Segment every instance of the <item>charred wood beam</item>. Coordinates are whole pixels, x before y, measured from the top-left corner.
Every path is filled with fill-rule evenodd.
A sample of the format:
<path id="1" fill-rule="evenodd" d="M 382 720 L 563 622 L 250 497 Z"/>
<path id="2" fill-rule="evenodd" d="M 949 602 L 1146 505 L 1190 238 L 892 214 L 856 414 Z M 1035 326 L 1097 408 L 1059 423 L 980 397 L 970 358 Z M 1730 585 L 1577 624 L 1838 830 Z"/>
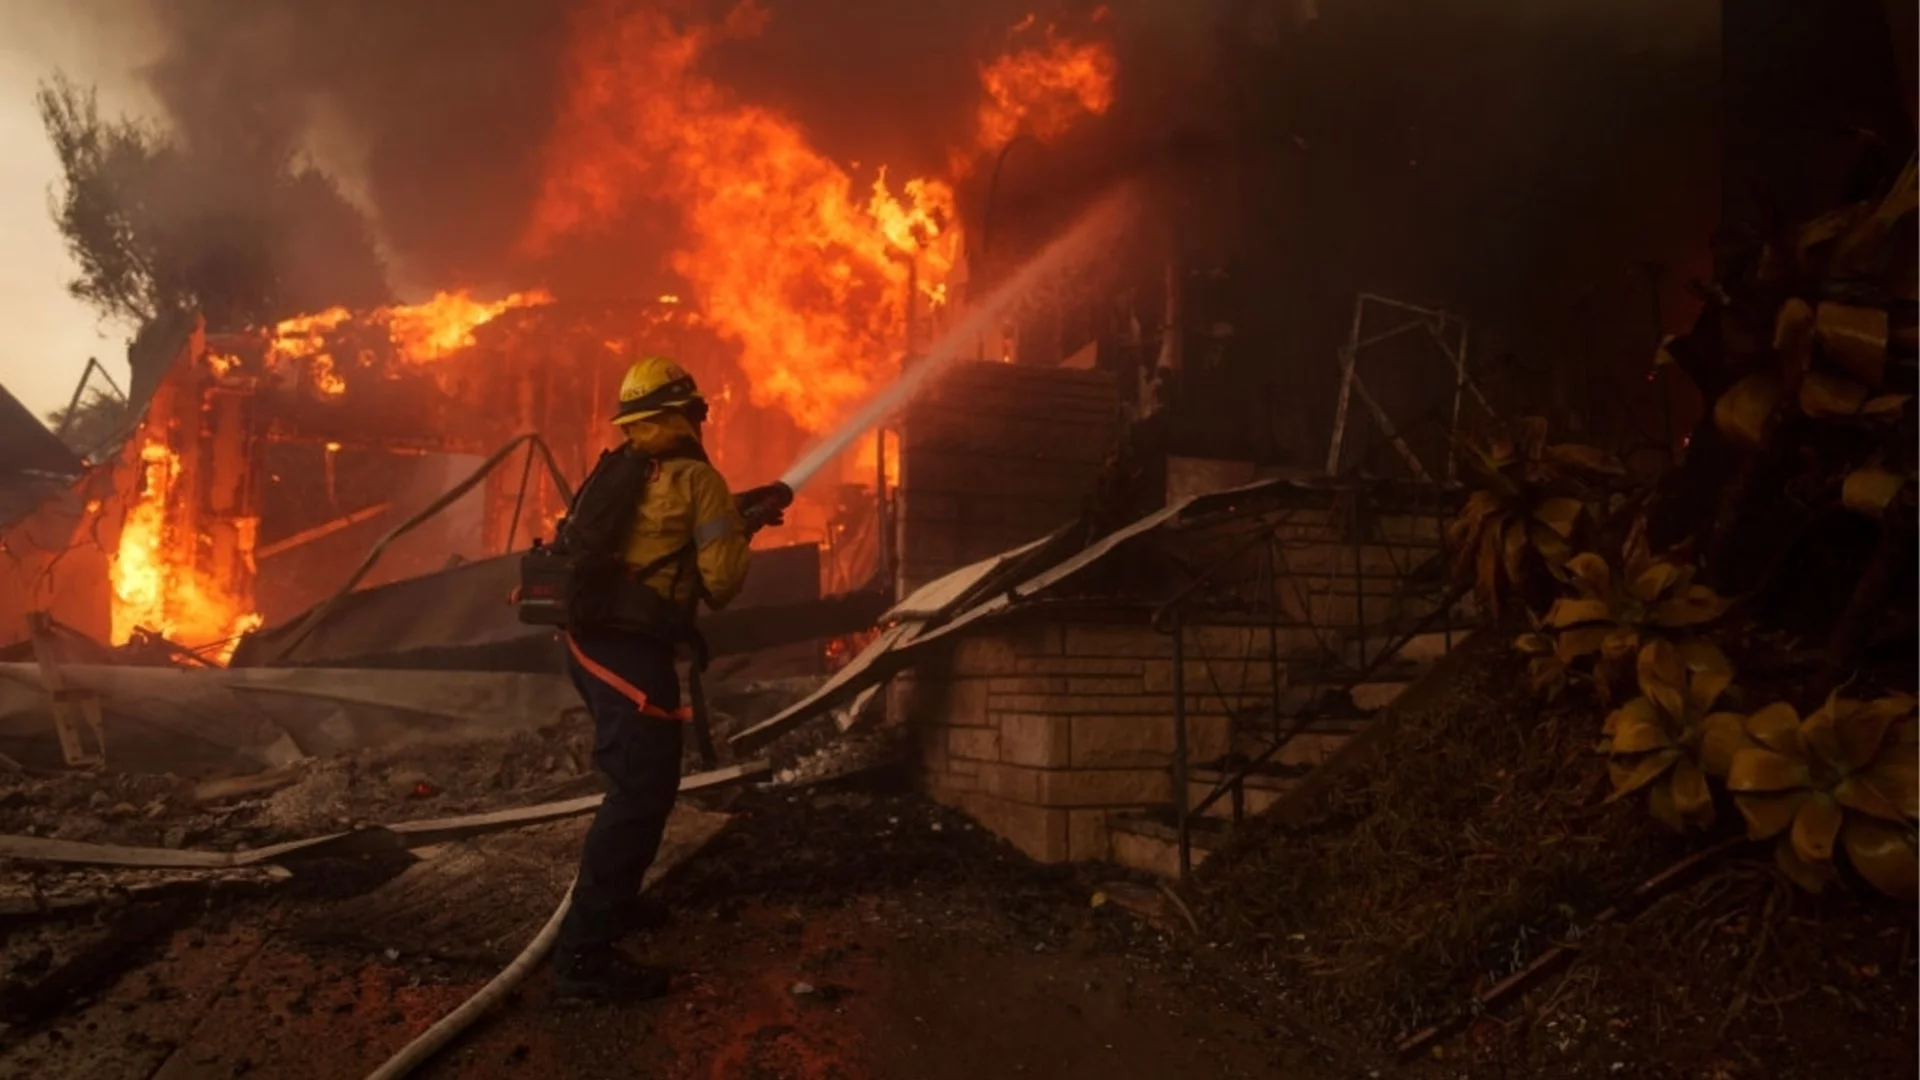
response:
<path id="1" fill-rule="evenodd" d="M 392 508 L 391 502 L 383 502 L 359 510 L 256 549 L 255 559 L 262 560 L 279 555 L 332 535 L 379 516 Z"/>

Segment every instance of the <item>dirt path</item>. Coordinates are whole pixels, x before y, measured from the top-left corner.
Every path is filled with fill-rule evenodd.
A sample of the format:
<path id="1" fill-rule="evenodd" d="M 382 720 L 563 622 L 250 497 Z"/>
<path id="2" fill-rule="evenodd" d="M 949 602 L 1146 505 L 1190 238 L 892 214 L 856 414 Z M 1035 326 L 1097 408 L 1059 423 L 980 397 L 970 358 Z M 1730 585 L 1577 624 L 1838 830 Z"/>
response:
<path id="1" fill-rule="evenodd" d="M 742 1080 L 777 1077 L 798 1080 L 938 1080 L 1020 1076 L 1130 1080 L 1184 1077 L 1261 1077 L 1274 1075 L 1271 1049 L 1258 1027 L 1140 963 L 1085 942 L 1036 949 L 967 913 L 949 912 L 934 900 L 863 899 L 837 910 L 796 919 L 794 911 L 756 907 L 730 923 L 685 924 L 660 934 L 651 956 L 688 969 L 670 1000 L 634 1007 L 554 1008 L 539 988 L 431 1070 L 433 1077 L 646 1076 L 680 1080 Z"/>
<path id="2" fill-rule="evenodd" d="M 635 947 L 681 971 L 671 998 L 638 1006 L 558 1007 L 549 1002 L 544 968 L 522 992 L 421 1073 L 430 1077 L 659 1077 L 668 1080 L 928 1080 L 1018 1076 L 1123 1079 L 1293 1076 L 1279 1038 L 1225 1004 L 1207 979 L 1194 977 L 1158 933 L 1112 905 L 1090 908 L 1087 882 L 1028 864 L 962 821 L 915 799 L 862 795 L 765 801 L 751 806 L 660 890 L 678 917 Z M 125 969 L 48 1022 L 0 1034 L 0 1080 L 134 1080 L 240 1076 L 311 1080 L 360 1077 L 481 986 L 536 928 L 562 890 L 581 823 L 501 836 L 375 881 L 299 882 L 274 895 L 196 913 L 125 960 Z M 677 824 L 681 843 L 703 830 L 700 818 Z"/>

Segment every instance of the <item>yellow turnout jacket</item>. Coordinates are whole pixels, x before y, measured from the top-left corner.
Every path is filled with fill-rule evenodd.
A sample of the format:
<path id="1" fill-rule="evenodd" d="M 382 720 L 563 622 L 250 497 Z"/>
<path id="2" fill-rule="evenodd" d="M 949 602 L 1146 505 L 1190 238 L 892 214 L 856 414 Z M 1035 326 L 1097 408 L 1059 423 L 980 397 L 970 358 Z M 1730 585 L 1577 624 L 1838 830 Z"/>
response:
<path id="1" fill-rule="evenodd" d="M 724 477 L 709 463 L 692 458 L 667 457 L 647 487 L 624 553 L 628 565 L 642 567 L 677 551 L 691 539 L 695 549 L 693 558 L 675 560 L 650 574 L 642 583 L 669 599 L 690 616 L 702 597 L 714 609 L 722 608 L 738 594 L 744 584 L 750 561 L 750 545 L 746 529 Z M 667 413 L 626 425 L 629 443 L 647 453 L 665 454 L 678 444 L 699 441 L 691 422 L 677 413 Z"/>

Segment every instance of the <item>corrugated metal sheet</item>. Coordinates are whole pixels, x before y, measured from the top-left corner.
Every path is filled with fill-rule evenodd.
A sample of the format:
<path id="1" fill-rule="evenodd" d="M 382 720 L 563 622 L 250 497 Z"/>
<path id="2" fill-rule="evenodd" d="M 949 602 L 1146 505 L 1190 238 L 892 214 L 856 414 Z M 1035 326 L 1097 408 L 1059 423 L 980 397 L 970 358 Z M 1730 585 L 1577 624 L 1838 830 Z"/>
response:
<path id="1" fill-rule="evenodd" d="M 63 477 L 78 476 L 84 469 L 83 463 L 67 446 L 4 387 L 0 385 L 0 476 L 23 473 L 40 473 Z"/>
<path id="2" fill-rule="evenodd" d="M 816 692 L 756 726 L 734 735 L 730 741 L 738 751 L 749 751 L 829 709 L 834 708 L 892 677 L 911 662 L 911 653 L 965 630 L 1008 614 L 1105 559 L 1130 542 L 1185 518 L 1227 511 L 1251 497 L 1296 486 L 1287 480 L 1270 480 L 1192 497 L 1146 516 L 1011 587 L 995 590 L 952 618 L 942 603 L 955 596 L 983 596 L 977 587 L 996 570 L 1015 564 L 1023 556 L 1036 553 L 1059 533 L 954 572 L 923 587 L 889 615 L 901 619 Z"/>

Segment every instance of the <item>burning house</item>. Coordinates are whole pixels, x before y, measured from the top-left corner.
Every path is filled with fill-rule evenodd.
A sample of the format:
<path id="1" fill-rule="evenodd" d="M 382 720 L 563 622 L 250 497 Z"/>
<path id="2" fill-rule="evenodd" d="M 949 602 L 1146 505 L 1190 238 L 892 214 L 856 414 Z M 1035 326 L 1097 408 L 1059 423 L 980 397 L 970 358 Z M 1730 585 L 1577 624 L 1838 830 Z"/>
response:
<path id="1" fill-rule="evenodd" d="M 933 371 L 927 390 L 881 414 L 807 486 L 784 528 L 768 532 L 743 608 L 713 617 L 707 630 L 721 654 L 788 649 L 779 671 L 814 675 L 845 662 L 892 602 L 891 625 L 822 692 L 768 722 L 781 729 L 821 706 L 884 701 L 920 744 L 929 787 L 1044 859 L 1128 858 L 1165 869 L 1167 847 L 1113 839 L 1109 825 L 1284 782 L 1306 745 L 1329 744 L 1387 699 L 1374 664 L 1397 663 L 1412 620 L 1451 616 L 1432 590 L 1453 435 L 1491 416 L 1462 317 L 1434 307 L 1361 297 L 1345 342 L 1324 360 L 1275 362 L 1274 306 L 1299 309 L 1299 289 L 1268 294 L 1274 247 L 1242 236 L 1260 185 L 1306 183 L 1295 142 L 1275 150 L 1239 147 L 1219 87 L 1157 69 L 1148 20 L 1122 39 L 1099 8 L 1071 20 L 1012 19 L 992 55 L 970 63 L 972 106 L 934 173 L 912 178 L 835 159 L 787 114 L 741 100 L 706 61 L 763 31 L 767 12 L 748 4 L 707 23 L 648 7 L 589 3 L 576 12 L 522 213 L 489 277 L 505 287 L 449 289 L 419 303 L 307 312 L 268 325 L 198 327 L 164 371 L 91 507 L 112 590 L 53 616 L 115 645 L 161 640 L 215 664 L 553 670 L 553 641 L 512 621 L 512 553 L 551 531 L 569 491 L 607 445 L 618 374 L 637 356 L 662 352 L 682 361 L 717 405 L 706 442 L 716 465 L 739 486 L 777 476 L 811 446 L 837 447 L 840 429 L 888 387 Z M 913 654 L 899 627 L 957 621 L 1003 586 L 1017 623 L 1052 603 L 1036 646 L 963 644 L 880 699 L 872 678 Z M 1236 596 L 1187 612 L 1188 627 L 1248 671 L 1221 702 L 1190 702 L 1168 682 L 1221 675 L 1165 632 L 1170 597 L 1187 595 L 1196 575 Z M 1291 539 L 1290 557 L 1256 573 L 1243 553 L 1216 553 L 1221 570 L 1163 549 L 1174 534 L 1208 552 L 1252 523 Z M 1124 216 L 1040 277 L 1033 270 L 1092 201 L 1118 186 L 1134 193 Z M 1194 523 L 1191 500 L 1224 489 L 1255 491 Z M 1117 550 L 1137 570 L 1088 576 L 1065 569 Z M 991 671 L 965 658 L 982 649 L 1002 659 Z"/>

